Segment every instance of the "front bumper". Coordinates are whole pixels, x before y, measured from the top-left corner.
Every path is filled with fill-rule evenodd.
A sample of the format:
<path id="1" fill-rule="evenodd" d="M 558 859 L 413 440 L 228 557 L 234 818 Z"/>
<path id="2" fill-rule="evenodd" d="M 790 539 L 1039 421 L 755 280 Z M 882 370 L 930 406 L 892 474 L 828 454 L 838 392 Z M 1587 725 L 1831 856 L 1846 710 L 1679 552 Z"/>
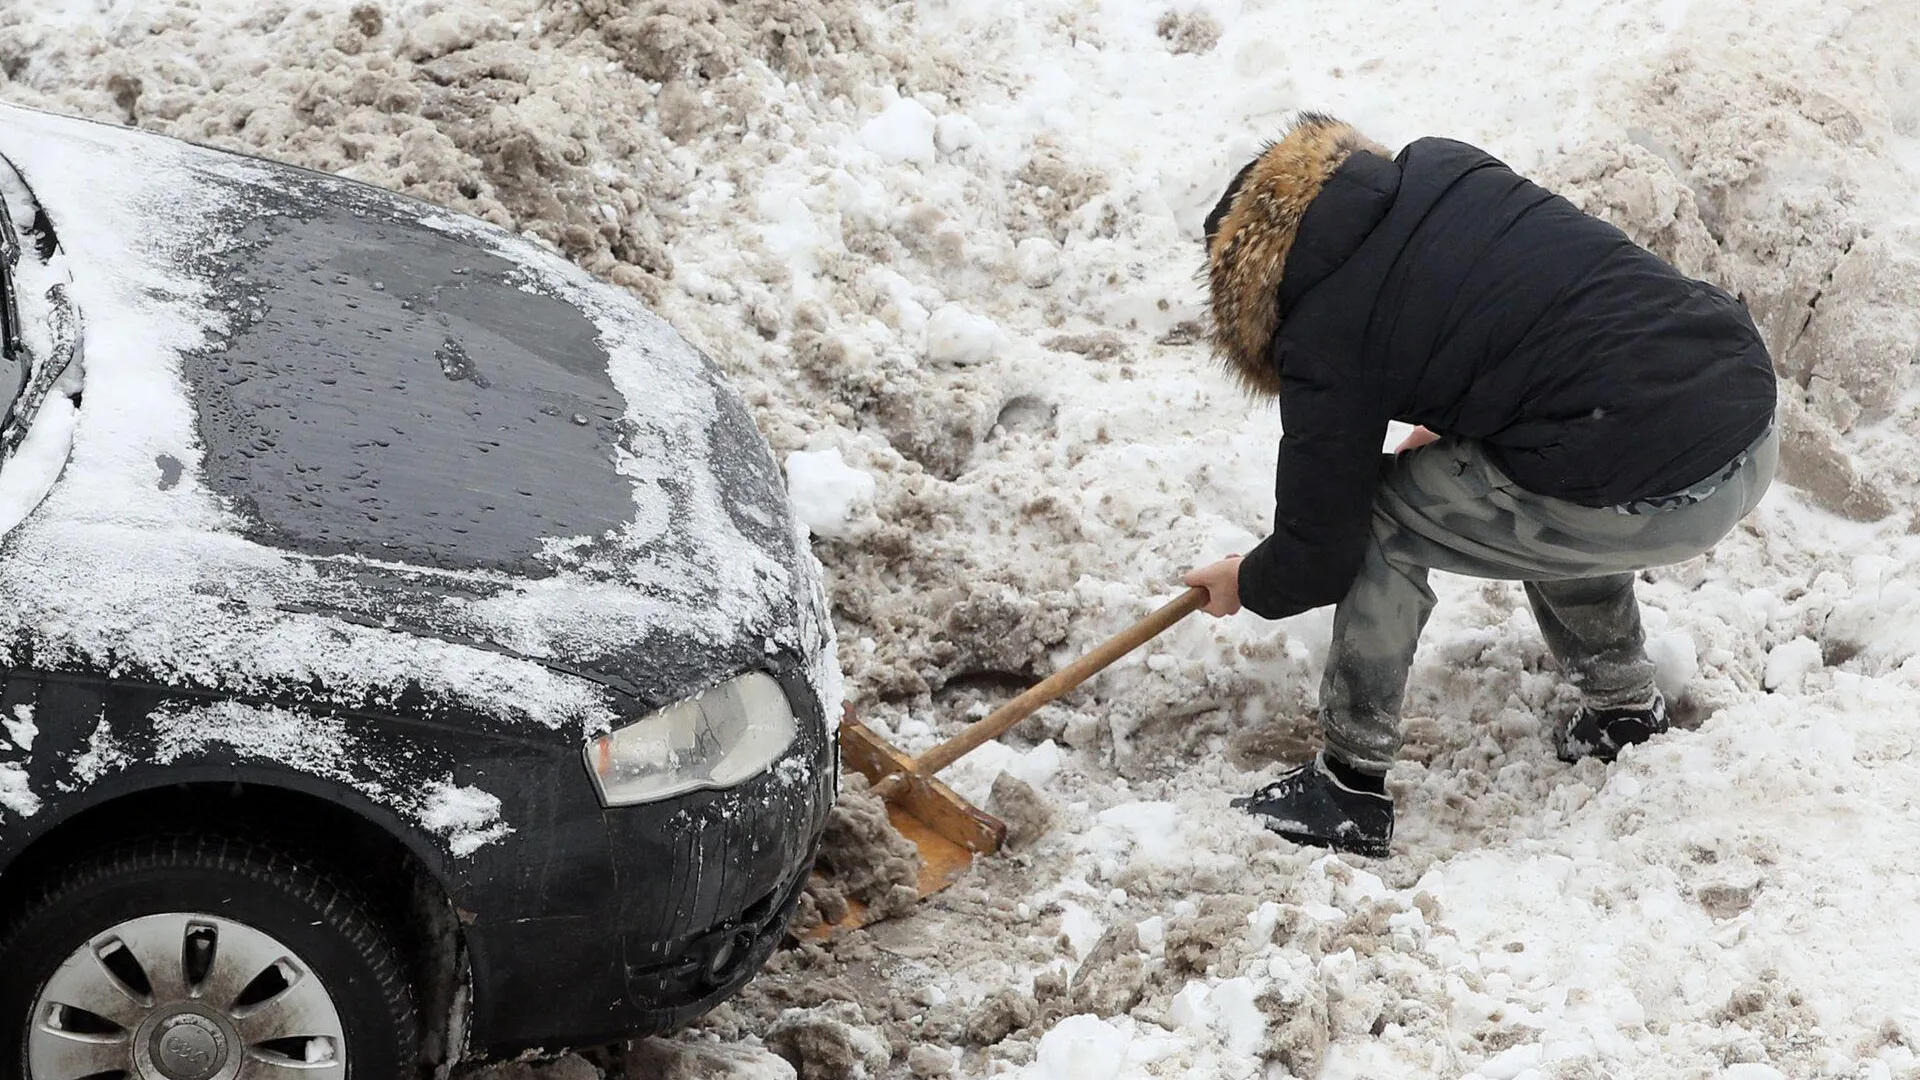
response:
<path id="1" fill-rule="evenodd" d="M 659 1034 L 684 1025 L 725 1001 L 756 974 L 779 945 L 806 882 L 837 792 L 837 749 L 821 724 L 807 723 L 786 756 L 761 775 L 726 791 L 699 791 L 656 803 L 599 810 L 614 882 L 598 915 L 494 921 L 469 927 L 475 961 L 474 1053 L 495 1057 L 524 1050 L 590 1046 Z"/>
<path id="2" fill-rule="evenodd" d="M 761 969 L 779 945 L 806 884 L 817 842 L 799 873 L 745 911 L 666 950 L 667 960 L 647 966 L 626 966 L 627 998 L 638 1010 L 644 1026 L 650 1033 L 669 1031 L 697 1018 L 733 995 Z M 628 938 L 630 954 L 635 942 Z"/>
<path id="3" fill-rule="evenodd" d="M 750 783 L 723 793 L 702 793 L 660 804 L 673 809 L 667 828 L 649 827 L 640 817 L 608 813 L 622 888 L 623 963 L 629 997 L 638 1008 L 675 1014 L 722 991 L 734 989 L 760 967 L 781 936 L 814 858 L 835 796 L 834 748 L 817 732 L 802 737 L 786 761 Z"/>

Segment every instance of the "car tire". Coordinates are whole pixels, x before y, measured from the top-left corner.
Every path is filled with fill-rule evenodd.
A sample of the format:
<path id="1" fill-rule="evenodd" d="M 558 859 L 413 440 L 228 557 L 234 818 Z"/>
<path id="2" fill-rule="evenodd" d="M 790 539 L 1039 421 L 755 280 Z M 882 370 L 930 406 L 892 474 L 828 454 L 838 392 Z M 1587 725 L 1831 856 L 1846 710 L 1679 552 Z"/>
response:
<path id="1" fill-rule="evenodd" d="M 9 920 L 0 948 L 0 1074 L 43 1080 L 32 1062 L 55 1079 L 121 1067 L 130 1076 L 174 1076 L 189 1080 L 246 1080 L 255 1075 L 287 1075 L 254 1061 L 255 1054 L 337 1064 L 300 1074 L 327 1080 L 399 1080 L 417 1075 L 419 1037 L 416 1004 L 401 956 L 366 905 L 345 882 L 272 843 L 218 835 L 167 835 L 130 842 L 82 859 L 55 876 Z M 115 1063 L 143 1055 L 138 1068 Z"/>

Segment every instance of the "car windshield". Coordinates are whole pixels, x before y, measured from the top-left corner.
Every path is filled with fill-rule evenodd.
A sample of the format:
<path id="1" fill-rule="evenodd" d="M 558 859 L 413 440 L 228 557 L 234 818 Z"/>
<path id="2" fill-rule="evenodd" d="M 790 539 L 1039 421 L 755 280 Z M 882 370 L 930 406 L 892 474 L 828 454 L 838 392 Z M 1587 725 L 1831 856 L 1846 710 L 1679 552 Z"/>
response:
<path id="1" fill-rule="evenodd" d="M 6 198 L 0 193 L 0 423 L 9 418 L 27 377 L 28 367 L 20 334 L 19 313 L 14 281 L 14 272 L 19 260 L 21 249 Z"/>
<path id="2" fill-rule="evenodd" d="M 77 377 L 81 326 L 80 315 L 69 294 L 70 283 L 52 226 L 19 173 L 6 158 L 0 156 L 0 463 L 11 457 L 25 439 L 39 411 L 58 385 L 78 405 L 78 380 L 67 379 L 70 368 Z"/>

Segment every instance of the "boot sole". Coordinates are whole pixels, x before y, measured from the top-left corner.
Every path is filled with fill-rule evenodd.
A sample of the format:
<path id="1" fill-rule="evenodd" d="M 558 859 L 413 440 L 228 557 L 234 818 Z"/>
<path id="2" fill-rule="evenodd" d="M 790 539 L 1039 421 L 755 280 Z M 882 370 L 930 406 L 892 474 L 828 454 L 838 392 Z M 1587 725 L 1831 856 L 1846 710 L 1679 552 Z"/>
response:
<path id="1" fill-rule="evenodd" d="M 1289 831 L 1269 824 L 1268 830 L 1297 845 L 1337 851 L 1373 858 L 1384 858 L 1390 855 L 1390 839 L 1378 841 L 1364 839 L 1356 840 L 1336 840 Z"/>

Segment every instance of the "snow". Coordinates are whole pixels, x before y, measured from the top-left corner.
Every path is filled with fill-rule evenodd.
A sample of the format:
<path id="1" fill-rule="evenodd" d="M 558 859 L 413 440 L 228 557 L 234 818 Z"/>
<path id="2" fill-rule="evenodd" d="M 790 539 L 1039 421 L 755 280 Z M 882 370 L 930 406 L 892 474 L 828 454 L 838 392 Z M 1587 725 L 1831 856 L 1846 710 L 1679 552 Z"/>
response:
<path id="1" fill-rule="evenodd" d="M 909 98 L 900 98 L 866 123 L 859 132 L 860 143 L 884 160 L 893 163 L 911 162 L 929 166 L 934 162 L 939 123 L 923 104 Z M 949 125 L 946 149 L 951 152 L 960 148 L 966 138 L 953 125 Z"/>
<path id="2" fill-rule="evenodd" d="M 999 329 L 991 320 L 971 313 L 959 304 L 947 303 L 932 313 L 927 325 L 927 353 L 930 360 L 938 364 L 973 365 L 988 362 L 1003 345 L 1004 338 Z"/>
<path id="3" fill-rule="evenodd" d="M 1064 757 L 1063 749 L 1050 738 L 1029 747 L 1017 747 L 998 742 L 986 743 L 942 774 L 943 780 L 969 800 L 984 805 L 996 777 L 1003 772 L 1039 789 L 1048 786 L 1060 773 Z M 901 727 L 902 735 L 925 732 L 911 721 Z"/>
<path id="4" fill-rule="evenodd" d="M 151 761 L 164 764 L 201 759 L 218 750 L 243 760 L 270 761 L 349 786 L 369 798 L 392 806 L 444 840 L 454 858 L 462 858 L 513 833 L 514 829 L 500 819 L 501 805 L 499 798 L 474 786 L 457 786 L 447 779 L 419 788 L 413 779 L 423 763 L 393 761 L 349 719 L 224 699 L 200 706 L 162 709 L 151 718 L 155 738 Z M 131 763 L 124 752 L 102 754 L 102 763 L 89 769 L 88 781 Z M 104 721 L 94 736 L 95 746 L 107 745 L 111 737 Z"/>
<path id="5" fill-rule="evenodd" d="M 1031 288 L 1040 289 L 1052 284 L 1059 276 L 1062 268 L 1059 247 L 1049 239 L 1044 237 L 1028 237 L 1019 241 L 1015 248 L 1017 272 L 1022 282 Z"/>
<path id="6" fill-rule="evenodd" d="M 157 764 L 168 764 L 205 753 L 210 747 L 225 747 L 246 758 L 276 761 L 314 775 L 351 782 L 351 741 L 344 721 L 336 717 L 316 716 L 282 708 L 256 706 L 229 700 L 191 708 L 163 710 L 153 717 L 155 740 L 153 759 Z"/>
<path id="7" fill-rule="evenodd" d="M 875 480 L 871 474 L 848 465 L 836 446 L 817 451 L 795 451 L 786 456 L 785 465 L 789 494 L 801 521 L 814 535 L 840 540 L 854 538 L 856 525 L 870 513 L 875 489 Z"/>
<path id="8" fill-rule="evenodd" d="M 116 739 L 108 722 L 103 717 L 89 734 L 87 749 L 73 760 L 73 774 L 76 780 L 90 785 L 109 773 L 126 768 L 132 760 L 127 752 Z"/>
<path id="9" fill-rule="evenodd" d="M 1104 1080 L 1117 1074 L 1131 1055 L 1132 1034 L 1092 1015 L 1076 1015 L 1063 1020 L 1041 1039 L 1033 1075 L 1046 1077 L 1050 1080 Z"/>
<path id="10" fill-rule="evenodd" d="M 472 786 L 460 787 L 442 782 L 431 788 L 419 813 L 421 823 L 429 829 L 445 836 L 455 857 L 463 857 L 512 833 L 512 829 L 499 821 L 501 803 L 497 797 Z"/>
<path id="11" fill-rule="evenodd" d="M 58 478 L 67 461 L 78 419 L 78 411 L 67 396 L 55 394 L 47 399 L 18 449 L 8 460 L 8 468 L 0 474 L 0 536 L 12 530 L 36 508 Z"/>
<path id="12" fill-rule="evenodd" d="M 39 812 L 41 805 L 39 797 L 32 791 L 25 767 L 17 763 L 0 763 L 0 807 L 19 817 L 31 817 Z"/>
<path id="13" fill-rule="evenodd" d="M 1226 804 L 1308 753 L 1330 618 L 1189 620 L 944 774 L 983 806 L 1002 770 L 1029 782 L 1056 812 L 1045 836 L 986 865 L 901 926 L 885 972 L 837 976 L 891 1045 L 952 1048 L 962 1077 L 1515 1077 L 1897 1077 L 1916 1073 L 1912 924 L 1920 688 L 1920 412 L 1912 270 L 1920 256 L 1920 56 L 1911 6 L 1710 0 L 1408 5 L 933 0 L 911 5 L 663 5 L 655 34 L 528 0 L 381 4 L 374 34 L 324 6 L 183 0 L 169 6 L 0 10 L 0 38 L 23 63 L 1 94 L 176 132 L 397 187 L 536 235 L 641 294 L 744 389 L 829 572 L 843 668 L 821 674 L 910 750 L 923 749 L 1165 602 L 1188 566 L 1257 543 L 1271 522 L 1276 410 L 1247 401 L 1204 353 L 1199 224 L 1229 176 L 1299 108 L 1331 111 L 1390 146 L 1433 133 L 1475 141 L 1698 274 L 1743 294 L 1788 374 L 1787 465 L 1763 507 L 1706 557 L 1642 575 L 1648 646 L 1679 727 L 1612 766 L 1559 764 L 1545 743 L 1553 719 L 1574 706 L 1514 585 L 1445 578 L 1408 688 L 1408 749 L 1389 778 L 1401 813 L 1393 857 L 1366 861 L 1300 850 L 1262 833 Z M 1098 962 L 1102 934 L 1136 928 L 1141 1001 L 1104 1016 L 1059 999 L 984 1046 L 966 1032 L 991 993 Z M 752 1046 L 817 974 L 797 959 L 769 1005 L 750 988 L 730 1017 L 670 1045 L 692 1054 L 703 1037 Z M 185 576 L 208 551 L 158 569 Z"/>
<path id="14" fill-rule="evenodd" d="M 1772 648 L 1768 654 L 1762 685 L 1768 690 L 1775 691 L 1798 692 L 1802 687 L 1807 677 L 1824 666 L 1820 644 L 1812 638 L 1802 635 Z"/>
<path id="15" fill-rule="evenodd" d="M 38 728 L 34 720 L 34 708 L 31 704 L 22 703 L 14 705 L 12 718 L 0 718 L 0 726 L 4 726 L 8 736 L 21 750 L 30 752 L 38 735 Z"/>

